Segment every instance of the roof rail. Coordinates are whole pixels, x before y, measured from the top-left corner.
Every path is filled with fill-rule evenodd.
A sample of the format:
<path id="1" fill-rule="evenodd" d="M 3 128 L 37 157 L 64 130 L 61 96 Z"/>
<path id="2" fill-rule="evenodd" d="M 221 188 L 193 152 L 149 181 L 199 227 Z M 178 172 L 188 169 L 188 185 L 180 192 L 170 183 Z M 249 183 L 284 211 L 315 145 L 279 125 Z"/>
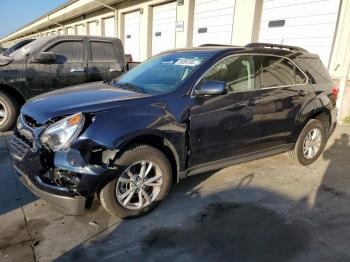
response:
<path id="1" fill-rule="evenodd" d="M 305 49 L 300 47 L 285 45 L 280 44 L 264 43 L 250 43 L 246 45 L 245 46 L 245 47 L 260 48 L 258 47 L 263 48 L 278 49 L 285 50 L 297 51 L 304 52 L 309 52 Z"/>
<path id="2" fill-rule="evenodd" d="M 242 47 L 240 46 L 231 45 L 219 44 L 213 44 L 207 43 L 209 44 L 203 44 L 198 46 L 201 47 L 205 47 L 216 46 L 221 47 L 219 46 L 224 47 Z"/>

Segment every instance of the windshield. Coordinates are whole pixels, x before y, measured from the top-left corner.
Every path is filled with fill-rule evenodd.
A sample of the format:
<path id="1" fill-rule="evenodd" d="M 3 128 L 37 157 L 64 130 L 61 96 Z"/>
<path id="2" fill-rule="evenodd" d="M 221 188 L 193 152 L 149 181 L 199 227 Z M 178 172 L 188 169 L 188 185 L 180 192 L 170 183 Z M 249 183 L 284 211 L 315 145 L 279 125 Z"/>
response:
<path id="1" fill-rule="evenodd" d="M 177 89 L 180 84 L 197 68 L 207 59 L 211 56 L 212 53 L 207 51 L 193 51 L 191 52 L 183 52 L 169 53 L 151 58 L 133 69 L 119 78 L 111 82 L 112 85 L 124 88 L 130 88 L 137 91 L 153 94 L 161 94 L 168 93 Z"/>
<path id="2" fill-rule="evenodd" d="M 9 55 L 19 49 L 33 41 L 35 40 L 31 39 L 27 39 L 29 40 L 24 40 L 14 45 L 7 49 L 4 53 L 5 55 Z"/>
<path id="3" fill-rule="evenodd" d="M 10 54 L 9 56 L 15 59 L 20 59 L 34 52 L 37 48 L 42 46 L 44 43 L 48 41 L 48 39 L 46 38 L 42 38 L 35 40 L 26 45 Z"/>

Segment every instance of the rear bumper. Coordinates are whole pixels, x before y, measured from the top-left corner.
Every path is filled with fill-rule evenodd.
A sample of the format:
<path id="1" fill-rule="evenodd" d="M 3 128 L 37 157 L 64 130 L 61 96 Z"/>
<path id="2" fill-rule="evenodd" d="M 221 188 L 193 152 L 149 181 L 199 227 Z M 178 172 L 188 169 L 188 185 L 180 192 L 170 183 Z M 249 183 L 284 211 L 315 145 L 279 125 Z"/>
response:
<path id="1" fill-rule="evenodd" d="M 32 192 L 37 196 L 51 204 L 54 208 L 63 213 L 67 215 L 80 215 L 84 214 L 85 208 L 86 198 L 82 196 L 71 197 L 50 193 L 39 188 L 34 182 L 30 180 L 28 176 L 25 174 L 18 168 L 14 164 L 14 167 L 19 174 L 21 182 Z M 36 181 L 36 182 L 40 183 L 40 180 Z"/>

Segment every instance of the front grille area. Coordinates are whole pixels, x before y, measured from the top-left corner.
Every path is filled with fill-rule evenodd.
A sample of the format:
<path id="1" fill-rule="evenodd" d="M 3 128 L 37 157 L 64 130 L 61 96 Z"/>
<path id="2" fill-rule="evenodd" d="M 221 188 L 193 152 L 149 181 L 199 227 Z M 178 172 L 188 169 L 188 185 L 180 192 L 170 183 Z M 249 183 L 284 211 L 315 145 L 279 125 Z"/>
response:
<path id="1" fill-rule="evenodd" d="M 30 148 L 30 145 L 29 145 L 23 140 L 15 135 L 13 135 L 11 140 L 10 147 L 10 152 L 13 157 L 18 159 L 21 160 L 22 160 Z"/>
<path id="2" fill-rule="evenodd" d="M 34 142 L 34 135 L 32 131 L 28 129 L 20 129 L 22 130 L 15 129 L 14 132 L 14 136 L 15 136 L 26 144 L 31 148 L 33 148 Z"/>

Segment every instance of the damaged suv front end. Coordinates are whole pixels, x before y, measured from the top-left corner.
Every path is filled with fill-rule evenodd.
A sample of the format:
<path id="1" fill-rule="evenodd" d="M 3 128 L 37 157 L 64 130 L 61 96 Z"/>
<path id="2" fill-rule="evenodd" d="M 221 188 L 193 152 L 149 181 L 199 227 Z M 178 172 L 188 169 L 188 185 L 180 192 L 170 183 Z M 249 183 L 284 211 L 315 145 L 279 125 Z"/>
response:
<path id="1" fill-rule="evenodd" d="M 83 139 L 78 140 L 76 139 L 91 123 L 94 119 L 95 115 L 79 113 L 43 124 L 39 124 L 32 118 L 22 113 L 20 116 L 11 141 L 10 150 L 14 166 L 19 175 L 21 180 L 34 194 L 50 203 L 60 211 L 66 214 L 73 215 L 78 215 L 83 214 L 85 209 L 89 204 L 101 182 L 115 169 L 111 168 L 107 163 L 102 163 L 103 148 L 89 141 L 88 143 Z"/>

